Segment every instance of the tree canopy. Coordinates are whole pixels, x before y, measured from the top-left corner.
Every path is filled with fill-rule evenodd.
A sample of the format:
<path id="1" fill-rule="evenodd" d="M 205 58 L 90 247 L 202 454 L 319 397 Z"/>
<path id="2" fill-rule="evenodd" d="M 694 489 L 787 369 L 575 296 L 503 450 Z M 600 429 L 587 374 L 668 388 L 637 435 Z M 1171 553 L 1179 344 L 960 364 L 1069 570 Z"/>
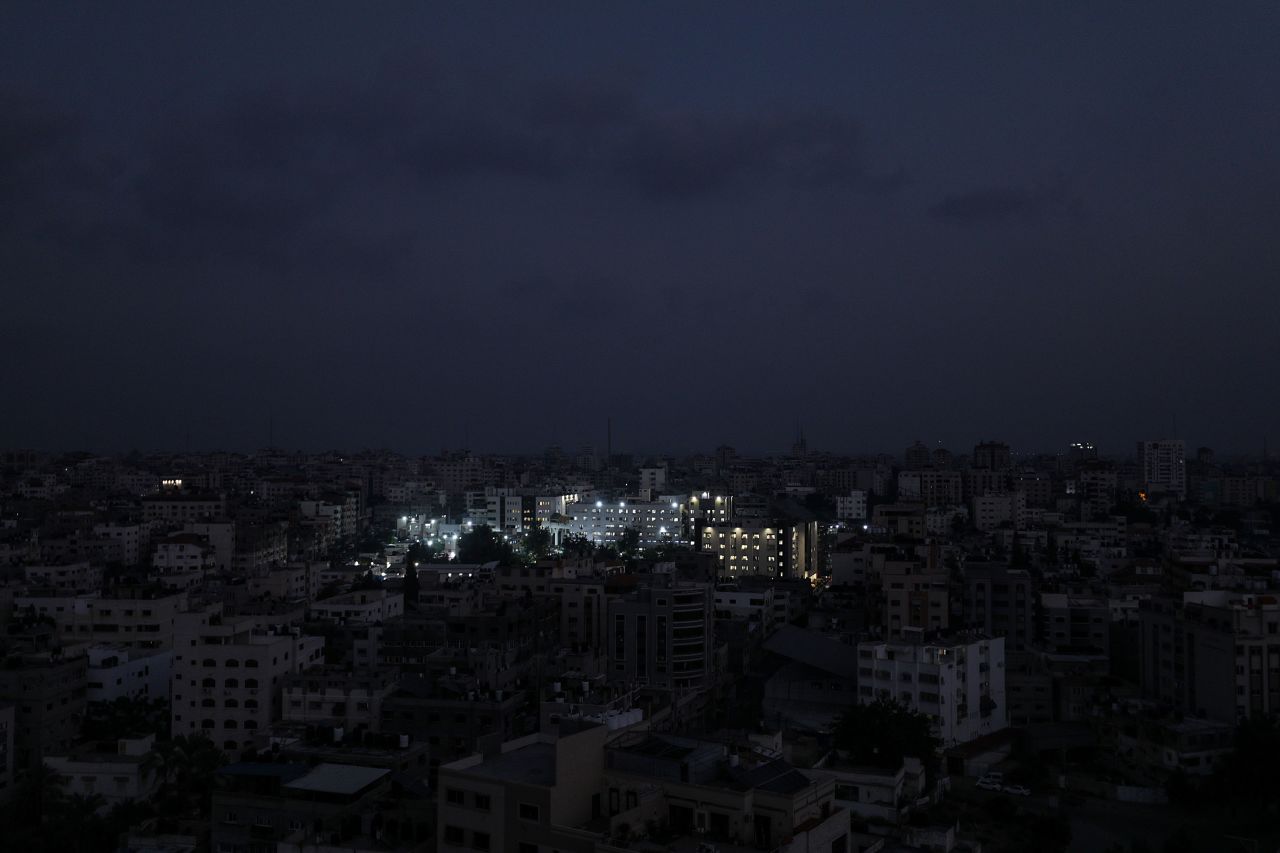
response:
<path id="1" fill-rule="evenodd" d="M 479 563 L 496 562 L 503 566 L 515 563 L 514 552 L 510 542 L 487 525 L 476 525 L 458 539 L 457 553 L 459 562 L 466 563 Z"/>
<path id="2" fill-rule="evenodd" d="M 893 700 L 879 699 L 871 703 L 853 706 L 843 714 L 837 726 L 834 740 L 836 748 L 848 754 L 848 760 L 854 763 L 888 769 L 897 769 L 907 757 L 919 758 L 930 779 L 934 778 L 940 763 L 939 754 L 941 741 L 933 732 L 931 721 L 926 715 L 911 710 Z"/>

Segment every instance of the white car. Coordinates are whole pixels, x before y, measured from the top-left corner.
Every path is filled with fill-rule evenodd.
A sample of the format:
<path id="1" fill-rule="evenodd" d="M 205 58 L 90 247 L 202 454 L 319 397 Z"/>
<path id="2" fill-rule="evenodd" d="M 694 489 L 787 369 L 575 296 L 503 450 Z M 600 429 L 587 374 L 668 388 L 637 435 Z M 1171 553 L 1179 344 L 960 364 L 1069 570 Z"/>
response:
<path id="1" fill-rule="evenodd" d="M 1024 786 L 1018 785 L 1004 786 L 1004 792 L 1011 795 L 1029 797 L 1032 793 L 1030 789 Z"/>

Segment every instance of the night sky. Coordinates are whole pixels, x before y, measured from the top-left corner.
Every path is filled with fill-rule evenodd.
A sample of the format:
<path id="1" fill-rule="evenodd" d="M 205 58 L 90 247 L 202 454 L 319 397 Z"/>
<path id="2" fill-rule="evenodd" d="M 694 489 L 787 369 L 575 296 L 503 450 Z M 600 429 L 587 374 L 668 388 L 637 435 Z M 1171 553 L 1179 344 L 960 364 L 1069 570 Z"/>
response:
<path id="1" fill-rule="evenodd" d="M 606 416 L 613 416 L 615 450 L 682 451 L 728 442 L 747 452 L 784 450 L 802 422 L 811 448 L 897 451 L 917 438 L 965 451 L 980 439 L 1007 439 L 1017 450 L 1058 449 L 1079 438 L 1125 454 L 1137 439 L 1171 434 L 1230 453 L 1280 445 L 1280 3 L 1049 4 L 440 3 L 4 3 L 0 24 L 0 446 L 108 449 L 256 448 L 274 437 L 287 448 L 516 451 L 604 442 Z"/>

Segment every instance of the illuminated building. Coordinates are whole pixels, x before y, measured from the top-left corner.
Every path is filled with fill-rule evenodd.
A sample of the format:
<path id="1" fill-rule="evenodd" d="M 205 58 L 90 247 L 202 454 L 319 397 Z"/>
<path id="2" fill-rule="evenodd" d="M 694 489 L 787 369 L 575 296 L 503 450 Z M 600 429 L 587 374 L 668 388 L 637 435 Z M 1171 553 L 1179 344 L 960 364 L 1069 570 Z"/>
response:
<path id="1" fill-rule="evenodd" d="M 667 499 L 641 502 L 625 500 L 613 501 L 583 501 L 565 506 L 565 512 L 570 520 L 567 525 L 568 535 L 584 537 L 596 544 L 605 546 L 617 544 L 628 529 L 638 530 L 640 546 L 653 546 L 665 543 L 678 543 L 684 540 L 680 505 L 678 500 Z"/>

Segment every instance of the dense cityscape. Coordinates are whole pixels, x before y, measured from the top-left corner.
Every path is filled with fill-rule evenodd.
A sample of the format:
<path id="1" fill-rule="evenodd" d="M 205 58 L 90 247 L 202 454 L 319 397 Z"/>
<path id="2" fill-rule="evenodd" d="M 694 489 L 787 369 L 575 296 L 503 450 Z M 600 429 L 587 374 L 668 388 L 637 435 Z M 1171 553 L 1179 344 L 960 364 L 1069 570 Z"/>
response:
<path id="1" fill-rule="evenodd" d="M 1112 455 L 1081 441 L 1052 454 L 1020 455 L 999 440 L 951 449 L 916 441 L 898 455 L 838 456 L 809 448 L 802 434 L 787 454 L 748 457 L 727 446 L 688 457 L 640 456 L 592 447 L 527 455 L 261 452 L 105 455 L 17 451 L 0 454 L 0 611 L 4 627 L 0 691 L 0 796 L 13 849 L 236 853 L 324 851 L 573 851 L 822 851 L 1206 850 L 1275 842 L 1280 678 L 1280 462 L 1267 456 L 1219 461 L 1211 449 L 1160 438 Z"/>
<path id="2" fill-rule="evenodd" d="M 1280 238 L 1280 2 L 1045 3 L 510 0 L 186 0 L 6 0 L 0 4 L 0 853 L 1280 853 Z"/>

